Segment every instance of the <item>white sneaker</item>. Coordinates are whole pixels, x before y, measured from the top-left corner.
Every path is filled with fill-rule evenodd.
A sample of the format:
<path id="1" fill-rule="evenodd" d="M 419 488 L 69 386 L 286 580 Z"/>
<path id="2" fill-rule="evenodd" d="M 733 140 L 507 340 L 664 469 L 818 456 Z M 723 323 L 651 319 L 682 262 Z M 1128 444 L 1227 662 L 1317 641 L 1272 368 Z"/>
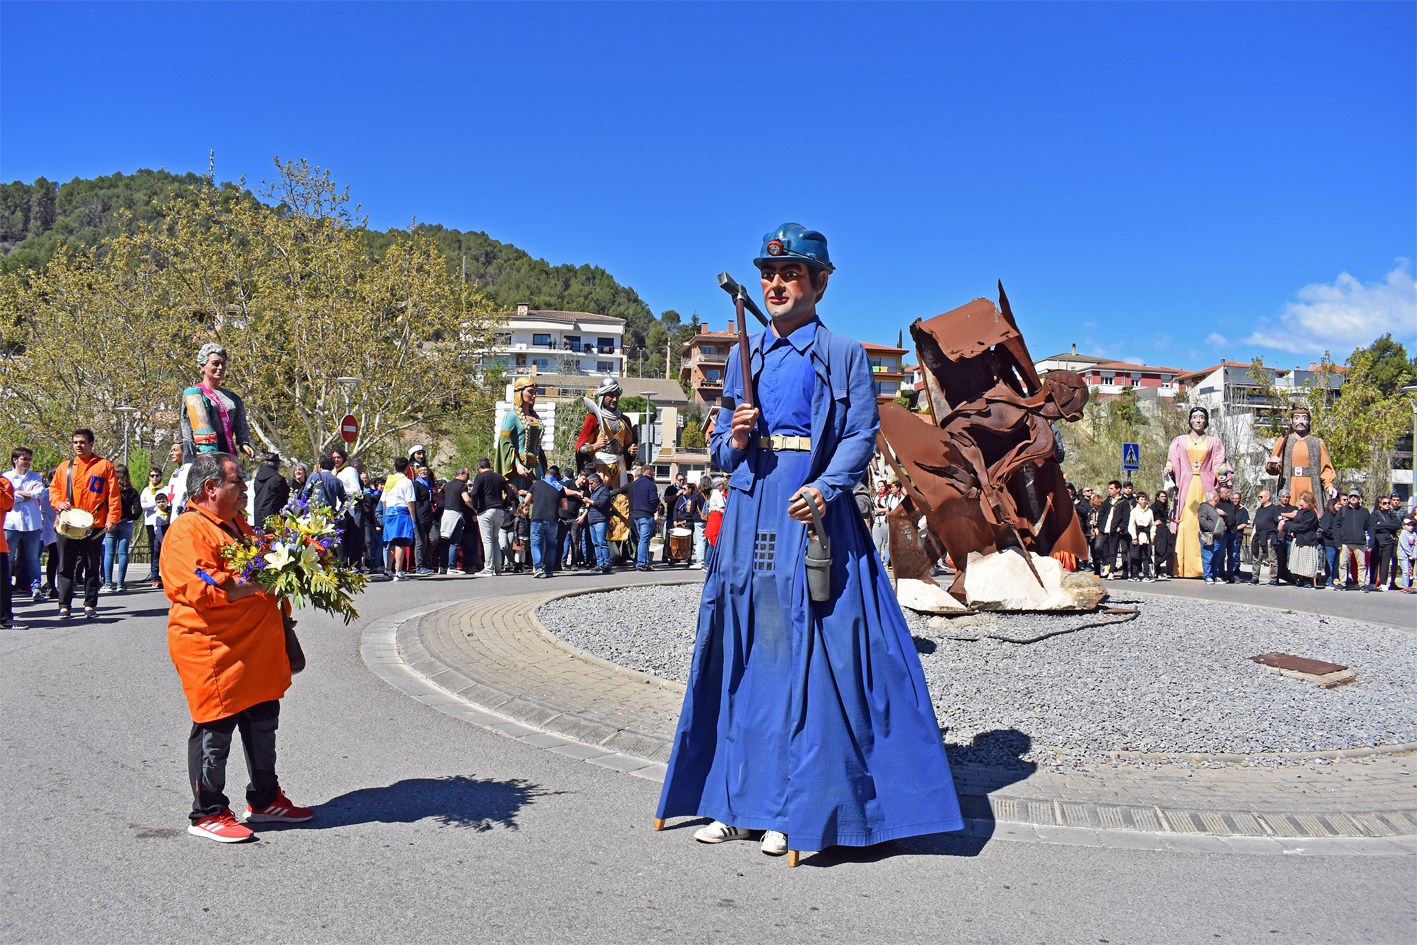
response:
<path id="1" fill-rule="evenodd" d="M 742 840 L 751 839 L 752 831 L 726 824 L 715 820 L 713 823 L 697 831 L 693 838 L 699 842 L 712 844 L 733 840 Z"/>
<path id="2" fill-rule="evenodd" d="M 772 830 L 767 830 L 764 835 L 761 847 L 762 853 L 772 856 L 781 856 L 787 852 L 787 838 L 784 833 Z"/>
<path id="3" fill-rule="evenodd" d="M 454 568 L 450 568 L 447 572 L 449 575 L 462 576 L 466 574 L 465 570 Z"/>

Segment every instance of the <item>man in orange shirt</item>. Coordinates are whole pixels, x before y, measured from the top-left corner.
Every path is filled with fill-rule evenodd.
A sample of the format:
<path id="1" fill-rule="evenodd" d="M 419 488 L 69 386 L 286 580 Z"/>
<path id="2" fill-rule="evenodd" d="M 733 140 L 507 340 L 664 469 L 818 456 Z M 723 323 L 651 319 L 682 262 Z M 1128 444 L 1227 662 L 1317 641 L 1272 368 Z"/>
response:
<path id="1" fill-rule="evenodd" d="M 59 568 L 57 583 L 60 619 L 66 619 L 70 616 L 76 568 L 82 568 L 84 584 L 84 607 L 86 619 L 97 617 L 96 607 L 100 585 L 104 534 L 114 530 L 122 515 L 121 493 L 113 465 L 93 451 L 94 433 L 86 427 L 73 431 L 71 441 L 74 457 L 58 466 L 50 486 L 51 505 L 57 514 L 72 507 L 88 512 L 93 516 L 93 531 L 85 538 L 75 539 L 56 533 Z"/>
<path id="2" fill-rule="evenodd" d="M 160 566 L 164 590 L 170 602 L 169 651 L 181 679 L 193 722 L 188 744 L 189 782 L 195 794 L 189 833 L 225 843 L 253 839 L 253 832 L 234 818 L 224 791 L 226 763 L 234 731 L 239 729 L 251 779 L 247 787 L 246 822 L 306 822 L 314 816 L 312 809 L 296 807 L 286 798 L 275 773 L 275 735 L 279 718 L 279 701 L 291 683 L 291 668 L 285 645 L 282 606 L 257 582 L 241 583 L 221 554 L 222 547 L 252 533 L 242 514 L 246 506 L 247 485 L 235 457 L 223 452 L 200 453 L 187 475 L 188 511 L 176 518 L 164 537 Z"/>

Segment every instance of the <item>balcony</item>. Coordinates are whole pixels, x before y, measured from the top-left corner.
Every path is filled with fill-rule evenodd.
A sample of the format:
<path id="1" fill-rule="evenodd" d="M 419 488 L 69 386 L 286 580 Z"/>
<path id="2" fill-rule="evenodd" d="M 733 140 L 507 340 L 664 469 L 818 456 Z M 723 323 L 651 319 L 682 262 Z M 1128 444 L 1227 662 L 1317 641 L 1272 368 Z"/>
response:
<path id="1" fill-rule="evenodd" d="M 493 345 L 494 350 L 508 352 L 538 352 L 542 351 L 557 352 L 564 351 L 578 354 L 623 356 L 624 352 L 623 347 L 618 349 L 613 345 L 602 346 L 594 344 L 570 341 L 528 342 L 515 342 L 499 339 Z"/>
<path id="2" fill-rule="evenodd" d="M 696 353 L 696 363 L 726 363 L 727 358 L 727 354 L 711 354 L 700 352 Z"/>
<path id="3" fill-rule="evenodd" d="M 705 388 L 719 390 L 723 389 L 723 382 L 722 378 L 702 378 L 697 385 L 700 388 Z"/>

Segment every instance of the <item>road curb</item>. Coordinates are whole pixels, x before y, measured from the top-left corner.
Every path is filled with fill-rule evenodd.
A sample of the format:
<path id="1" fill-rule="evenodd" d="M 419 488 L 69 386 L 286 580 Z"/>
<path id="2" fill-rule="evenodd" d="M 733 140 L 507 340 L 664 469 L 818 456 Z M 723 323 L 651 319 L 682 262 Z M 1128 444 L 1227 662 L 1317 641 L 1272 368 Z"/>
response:
<path id="1" fill-rule="evenodd" d="M 1138 798 L 1136 803 L 1085 803 L 1074 799 L 1018 796 L 985 787 L 985 794 L 960 793 L 968 837 L 1175 852 L 1338 855 L 1411 855 L 1417 852 L 1417 809 L 1347 811 L 1195 809 L 1179 804 L 1156 806 Z M 490 613 L 498 607 L 525 621 L 539 645 L 569 660 L 579 661 L 639 686 L 680 693 L 683 687 L 603 660 L 555 637 L 535 618 L 535 610 L 551 600 L 618 589 L 597 588 L 441 603 L 392 615 L 366 628 L 360 650 L 371 670 L 401 691 L 439 711 L 538 748 L 659 783 L 666 774 L 667 744 L 654 746 L 655 757 L 645 757 L 648 752 L 612 742 L 606 733 L 620 730 L 515 692 L 511 685 L 489 686 L 453 664 L 450 657 L 425 647 L 419 628 L 435 614 L 459 608 Z M 1376 750 L 1359 749 L 1343 754 L 1325 753 L 1305 756 L 1317 760 L 1372 758 Z M 978 775 L 961 770 L 955 778 L 969 781 Z M 1168 755 L 1210 762 L 1217 757 Z M 1391 746 L 1380 753 L 1393 754 L 1400 746 Z"/>

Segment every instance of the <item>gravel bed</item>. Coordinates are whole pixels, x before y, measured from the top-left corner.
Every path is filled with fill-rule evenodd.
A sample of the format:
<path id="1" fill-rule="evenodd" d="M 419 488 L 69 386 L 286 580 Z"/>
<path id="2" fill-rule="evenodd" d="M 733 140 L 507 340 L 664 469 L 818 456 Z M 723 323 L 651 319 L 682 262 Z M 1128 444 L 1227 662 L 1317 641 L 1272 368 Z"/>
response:
<path id="1" fill-rule="evenodd" d="M 1060 765 L 1117 761 L 1117 752 L 1257 754 L 1363 748 L 1417 741 L 1417 637 L 1392 629 L 1335 618 L 1257 610 L 1235 605 L 1155 597 L 1127 597 L 1124 591 L 1106 605 L 1138 607 L 1140 615 L 1060 614 L 995 614 L 949 620 L 975 623 L 932 629 L 926 616 L 905 611 L 953 762 Z M 701 588 L 697 585 L 628 588 L 549 602 L 537 612 L 547 629 L 568 642 L 615 663 L 678 682 L 687 682 Z M 1332 690 L 1272 673 L 1247 658 L 1267 652 L 1281 652 L 1347 665 L 1358 671 L 1358 681 Z M 997 637 L 1032 638 L 1056 634 L 1026 645 Z M 1248 763 L 1283 764 L 1285 760 L 1269 757 Z"/>

